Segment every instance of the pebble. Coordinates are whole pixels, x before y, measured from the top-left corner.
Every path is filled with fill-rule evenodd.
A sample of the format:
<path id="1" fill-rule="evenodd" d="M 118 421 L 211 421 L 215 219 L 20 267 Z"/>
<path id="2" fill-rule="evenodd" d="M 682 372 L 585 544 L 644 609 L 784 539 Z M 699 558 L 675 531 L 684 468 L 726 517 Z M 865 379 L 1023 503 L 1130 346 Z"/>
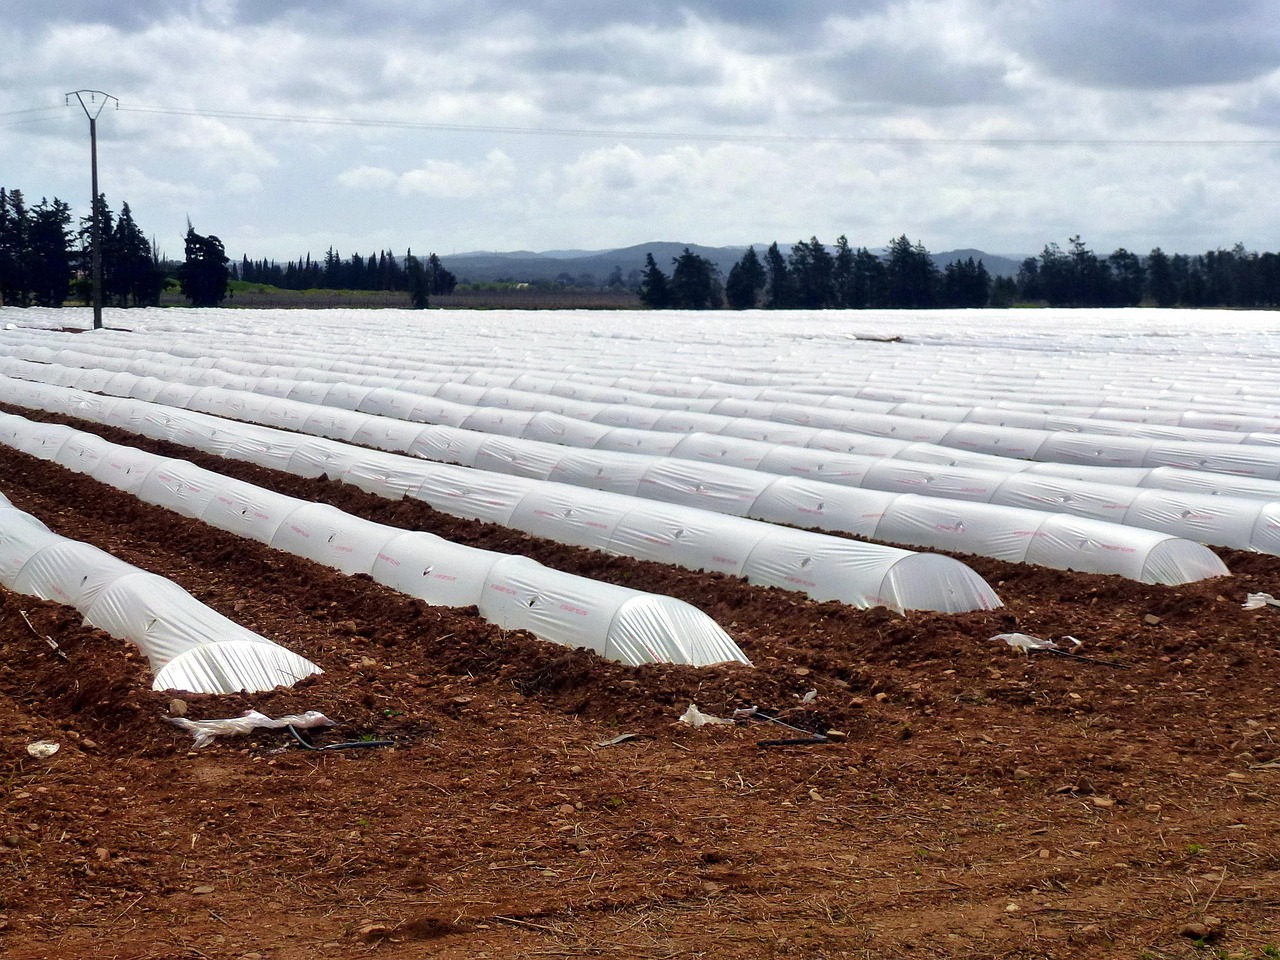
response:
<path id="1" fill-rule="evenodd" d="M 211 885 L 203 885 L 192 888 L 191 892 L 193 895 L 202 896 L 211 894 L 215 891 L 215 887 Z"/>
<path id="2" fill-rule="evenodd" d="M 1099 796 L 1093 796 L 1091 801 L 1095 807 L 1104 808 L 1110 808 L 1114 806 L 1115 802 L 1112 798 Z"/>

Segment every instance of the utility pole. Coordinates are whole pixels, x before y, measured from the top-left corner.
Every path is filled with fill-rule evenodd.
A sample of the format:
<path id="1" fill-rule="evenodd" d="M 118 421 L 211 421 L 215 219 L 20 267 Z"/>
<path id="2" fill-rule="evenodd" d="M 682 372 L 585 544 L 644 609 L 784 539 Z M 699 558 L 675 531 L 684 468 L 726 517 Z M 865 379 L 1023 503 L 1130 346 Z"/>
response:
<path id="1" fill-rule="evenodd" d="M 93 329 L 102 329 L 102 272 L 101 249 L 101 226 L 98 208 L 98 182 L 96 136 L 96 120 L 109 100 L 115 100 L 118 108 L 118 99 L 101 91 L 83 89 L 66 94 L 66 103 L 74 94 L 89 120 L 91 147 L 91 177 L 92 183 L 91 206 L 92 267 Z"/>

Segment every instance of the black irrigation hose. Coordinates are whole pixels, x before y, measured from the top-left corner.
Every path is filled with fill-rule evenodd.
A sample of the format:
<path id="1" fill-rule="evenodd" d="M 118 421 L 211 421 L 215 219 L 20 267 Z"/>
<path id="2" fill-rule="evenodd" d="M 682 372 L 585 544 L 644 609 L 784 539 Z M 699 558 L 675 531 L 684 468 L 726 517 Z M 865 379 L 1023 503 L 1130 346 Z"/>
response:
<path id="1" fill-rule="evenodd" d="M 794 738 L 756 741 L 758 747 L 765 747 L 799 745 L 815 745 L 829 743 L 829 739 L 825 733 L 818 733 L 798 727 L 776 718 L 763 713 L 758 710 L 743 719 L 757 719 L 778 725 L 800 733 L 807 734 L 802 738 Z"/>
<path id="2" fill-rule="evenodd" d="M 757 741 L 757 747 L 763 747 L 785 746 L 796 745 L 814 745 L 825 744 L 831 742 L 825 735 L 817 735 L 807 738 L 794 738 L 774 740 L 765 740 Z"/>
<path id="3" fill-rule="evenodd" d="M 1097 665 L 1101 665 L 1119 669 L 1131 669 L 1130 665 L 1111 661 L 1107 661 L 1053 648 L 1035 648 L 1031 652 L 1039 652 Z"/>
<path id="4" fill-rule="evenodd" d="M 386 740 L 357 741 L 316 746 L 305 739 L 293 725 L 287 725 L 287 728 L 299 745 L 308 750 L 319 752 L 324 751 L 390 746 L 394 746 L 394 741 Z"/>

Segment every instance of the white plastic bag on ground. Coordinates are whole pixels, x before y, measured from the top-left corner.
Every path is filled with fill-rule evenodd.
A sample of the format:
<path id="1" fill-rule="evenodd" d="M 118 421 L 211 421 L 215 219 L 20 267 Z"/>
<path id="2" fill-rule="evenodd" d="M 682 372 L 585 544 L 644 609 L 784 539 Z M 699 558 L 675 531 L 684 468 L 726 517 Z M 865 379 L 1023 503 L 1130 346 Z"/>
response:
<path id="1" fill-rule="evenodd" d="M 239 718 L 192 720 L 182 717 L 169 717 L 171 723 L 194 736 L 193 749 L 198 749 L 210 743 L 215 737 L 243 735 L 260 728 L 279 729 L 289 726 L 305 729 L 337 725 L 321 713 L 312 710 L 300 715 L 290 715 L 274 719 L 251 709 Z"/>
<path id="2" fill-rule="evenodd" d="M 721 718 L 706 714 L 699 710 L 696 705 L 691 703 L 688 708 L 678 721 L 696 727 L 711 725 L 731 725 L 735 722 L 731 719 Z"/>

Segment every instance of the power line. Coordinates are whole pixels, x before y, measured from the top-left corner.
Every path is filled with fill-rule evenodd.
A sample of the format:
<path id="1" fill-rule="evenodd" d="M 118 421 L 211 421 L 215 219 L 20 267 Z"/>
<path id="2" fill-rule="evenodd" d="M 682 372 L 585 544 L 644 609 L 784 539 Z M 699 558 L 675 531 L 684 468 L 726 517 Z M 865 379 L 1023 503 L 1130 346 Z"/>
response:
<path id="1" fill-rule="evenodd" d="M 906 146 L 978 146 L 1013 147 L 1062 146 L 1181 148 L 1233 146 L 1278 146 L 1280 138 L 1171 138 L 896 136 L 847 136 L 835 134 L 769 134 L 623 130 L 571 127 L 544 127 L 416 121 L 369 117 L 338 117 L 252 111 L 236 111 L 121 104 L 119 111 L 141 114 L 300 125 L 569 138 L 761 144 L 836 144 Z M 57 120 L 61 108 L 49 107 L 0 112 L 0 128 Z M 43 112 L 56 114 L 43 117 L 24 117 Z"/>
<path id="2" fill-rule="evenodd" d="M 52 112 L 54 111 L 61 112 L 61 107 L 50 106 L 48 107 L 39 107 L 8 111 L 0 111 L 0 117 L 12 116 L 22 114 L 45 112 Z"/>
<path id="3" fill-rule="evenodd" d="M 45 122 L 64 118 L 64 107 L 54 106 L 48 107 L 39 107 L 0 112 L 0 127 L 6 127 Z M 48 116 L 32 116 L 43 113 Z"/>
<path id="4" fill-rule="evenodd" d="M 221 119 L 331 126 L 560 137 L 758 143 L 840 143 L 870 145 L 933 145 L 1052 146 L 1146 146 L 1163 147 L 1280 145 L 1280 139 L 1223 138 L 1199 139 L 1155 138 L 1065 138 L 999 137 L 907 137 L 773 134 L 727 134 L 681 131 L 668 132 L 561 127 L 537 127 L 394 120 L 382 118 L 346 118 L 244 111 L 220 111 L 140 105 L 122 106 L 118 109 L 128 112 Z"/>

